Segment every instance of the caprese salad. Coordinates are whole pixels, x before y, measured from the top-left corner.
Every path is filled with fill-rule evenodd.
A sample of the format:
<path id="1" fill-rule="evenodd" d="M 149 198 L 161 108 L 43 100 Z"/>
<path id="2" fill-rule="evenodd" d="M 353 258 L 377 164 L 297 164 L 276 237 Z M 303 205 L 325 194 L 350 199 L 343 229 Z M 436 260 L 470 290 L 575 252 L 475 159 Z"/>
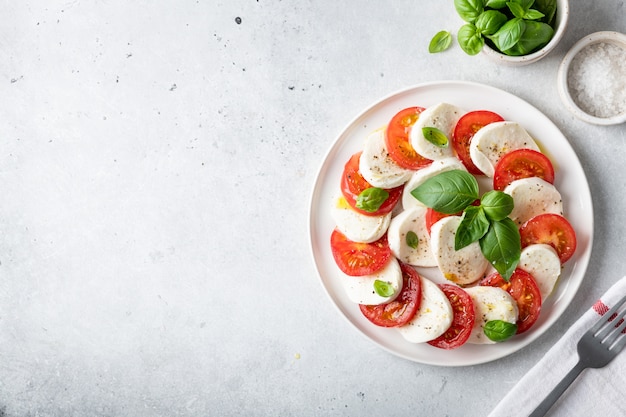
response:
<path id="1" fill-rule="evenodd" d="M 562 197 L 554 185 L 555 171 L 550 160 L 523 126 L 488 110 L 465 111 L 450 103 L 440 103 L 428 108 L 412 107 L 401 110 L 391 118 L 387 125 L 370 133 L 364 141 L 362 149 L 346 161 L 332 209 L 335 226 L 330 239 L 331 248 L 346 295 L 373 325 L 395 329 L 410 343 L 426 343 L 441 349 L 457 348 L 467 343 L 490 344 L 504 341 L 531 328 L 540 315 L 542 302 L 551 294 L 561 274 L 563 264 L 571 258 L 576 248 L 576 234 L 564 214 Z"/>

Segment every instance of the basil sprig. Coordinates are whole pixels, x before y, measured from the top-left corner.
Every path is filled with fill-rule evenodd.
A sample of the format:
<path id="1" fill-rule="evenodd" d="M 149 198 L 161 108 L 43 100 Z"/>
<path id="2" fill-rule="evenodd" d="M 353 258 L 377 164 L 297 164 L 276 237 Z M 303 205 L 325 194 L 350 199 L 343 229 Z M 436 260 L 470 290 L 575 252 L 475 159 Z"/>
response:
<path id="1" fill-rule="evenodd" d="M 508 322 L 501 320 L 491 320 L 484 324 L 483 330 L 486 336 L 491 340 L 495 342 L 501 342 L 508 339 L 516 334 L 518 326 L 516 324 Z"/>
<path id="2" fill-rule="evenodd" d="M 454 6 L 459 16 L 466 22 L 459 30 L 457 36 L 460 47 L 469 55 L 477 55 L 486 43 L 503 53 L 507 55 L 516 56 L 529 54 L 546 45 L 554 35 L 554 24 L 557 4 L 555 0 L 454 0 Z M 433 37 L 431 44 L 436 41 Z"/>
<path id="3" fill-rule="evenodd" d="M 369 212 L 376 212 L 389 197 L 389 192 L 383 189 L 375 187 L 370 187 L 361 192 L 357 197 L 356 202 L 356 207 L 362 210 Z"/>
<path id="4" fill-rule="evenodd" d="M 474 176 L 463 170 L 450 170 L 430 178 L 411 191 L 411 195 L 432 209 L 445 214 L 455 214 L 462 211 L 461 221 L 455 235 L 455 250 L 459 250 L 477 241 L 485 258 L 489 261 L 505 280 L 508 281 L 519 263 L 521 251 L 521 241 L 519 231 L 515 223 L 508 217 L 514 206 L 513 198 L 504 192 L 492 190 L 480 197 L 478 182 Z M 474 204 L 479 199 L 479 205 Z"/>

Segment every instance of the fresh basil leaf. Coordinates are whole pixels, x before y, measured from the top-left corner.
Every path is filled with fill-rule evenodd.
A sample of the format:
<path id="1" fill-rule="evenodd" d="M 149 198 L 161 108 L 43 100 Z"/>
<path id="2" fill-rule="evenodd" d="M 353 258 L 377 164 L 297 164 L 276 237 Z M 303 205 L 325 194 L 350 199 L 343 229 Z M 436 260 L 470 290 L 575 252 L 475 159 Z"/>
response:
<path id="1" fill-rule="evenodd" d="M 416 233 L 412 231 L 408 231 L 405 238 L 406 244 L 413 249 L 417 249 L 419 244 L 419 239 Z"/>
<path id="2" fill-rule="evenodd" d="M 508 0 L 487 0 L 485 6 L 494 9 L 501 9 L 505 7 Z"/>
<path id="3" fill-rule="evenodd" d="M 517 225 L 508 217 L 499 221 L 492 221 L 488 231 L 479 241 L 481 251 L 485 257 L 508 283 L 510 278 L 519 263 L 521 251 L 521 239 Z"/>
<path id="4" fill-rule="evenodd" d="M 506 16 L 502 13 L 496 10 L 487 10 L 482 13 L 478 18 L 475 23 L 476 28 L 479 33 L 486 35 L 492 35 L 508 20 Z"/>
<path id="5" fill-rule="evenodd" d="M 380 280 L 375 280 L 373 284 L 374 288 L 374 290 L 379 296 L 384 297 L 389 297 L 393 295 L 394 293 L 394 289 L 392 285 L 388 282 L 387 282 Z"/>
<path id="6" fill-rule="evenodd" d="M 486 322 L 483 329 L 486 336 L 491 340 L 496 342 L 500 342 L 508 339 L 516 334 L 518 326 L 514 323 L 507 322 L 502 320 L 491 320 Z"/>
<path id="7" fill-rule="evenodd" d="M 519 18 L 513 18 L 505 23 L 498 31 L 491 36 L 489 38 L 501 52 L 505 52 L 516 44 L 520 39 L 525 27 L 525 23 L 523 19 Z"/>
<path id="8" fill-rule="evenodd" d="M 473 23 L 478 17 L 482 12 L 484 8 L 484 0 L 454 0 L 454 5 L 457 12 L 461 18 L 465 21 L 469 23 Z"/>
<path id="9" fill-rule="evenodd" d="M 477 241 L 485 235 L 489 228 L 490 224 L 481 206 L 474 206 L 470 205 L 465 209 L 455 235 L 455 250 L 459 250 Z"/>
<path id="10" fill-rule="evenodd" d="M 452 42 L 452 35 L 447 31 L 440 31 L 434 36 L 430 42 L 428 49 L 430 53 L 436 53 L 441 52 L 447 50 L 450 46 Z"/>
<path id="11" fill-rule="evenodd" d="M 369 212 L 373 212 L 377 211 L 388 198 L 390 194 L 385 190 L 380 188 L 374 187 L 370 187 L 361 192 L 357 197 L 356 202 L 356 207 L 362 210 Z"/>
<path id="12" fill-rule="evenodd" d="M 529 10 L 533 4 L 534 4 L 535 0 L 509 0 L 509 2 L 516 3 L 520 5 L 521 5 L 524 10 Z"/>
<path id="13" fill-rule="evenodd" d="M 554 31 L 551 26 L 545 23 L 533 21 L 525 21 L 525 29 L 517 43 L 511 48 L 504 52 L 508 55 L 515 56 L 526 55 L 539 49 L 546 45 L 552 38 L 554 34 Z"/>
<path id="14" fill-rule="evenodd" d="M 454 214 L 464 209 L 479 197 L 479 187 L 476 178 L 472 175 L 465 171 L 459 170 L 451 170 L 436 175 L 425 181 L 411 192 L 413 196 L 427 206 L 435 210 L 445 214 Z"/>
<path id="15" fill-rule="evenodd" d="M 432 144 L 438 147 L 443 148 L 448 148 L 449 141 L 445 133 L 437 128 L 433 127 L 422 127 L 422 133 L 426 140 Z"/>
<path id="16" fill-rule="evenodd" d="M 544 14 L 544 16 L 541 21 L 548 24 L 552 25 L 554 18 L 556 14 L 557 2 L 556 0 L 535 0 L 534 7 L 539 11 Z"/>
<path id="17" fill-rule="evenodd" d="M 526 11 L 522 5 L 518 3 L 514 2 L 507 2 L 507 5 L 509 9 L 513 15 L 514 16 L 518 18 L 524 18 Z"/>
<path id="18" fill-rule="evenodd" d="M 514 207 L 514 200 L 510 195 L 500 191 L 492 190 L 485 193 L 481 198 L 481 205 L 488 219 L 497 221 L 502 220 L 508 216 L 512 211 Z"/>
<path id="19" fill-rule="evenodd" d="M 545 16 L 544 15 L 544 14 L 534 9 L 530 9 L 524 14 L 523 18 L 527 20 L 536 20 L 540 19 Z"/>
<path id="20" fill-rule="evenodd" d="M 479 53 L 482 49 L 484 45 L 484 40 L 480 33 L 474 25 L 469 23 L 462 26 L 459 30 L 457 36 L 459 44 L 462 50 L 469 55 L 475 55 Z"/>

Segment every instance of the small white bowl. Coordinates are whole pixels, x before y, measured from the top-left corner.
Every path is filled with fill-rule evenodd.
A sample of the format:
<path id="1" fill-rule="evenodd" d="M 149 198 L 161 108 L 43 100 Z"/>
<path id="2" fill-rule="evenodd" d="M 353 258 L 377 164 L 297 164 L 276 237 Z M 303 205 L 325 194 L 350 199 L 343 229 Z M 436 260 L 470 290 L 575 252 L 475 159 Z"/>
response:
<path id="1" fill-rule="evenodd" d="M 626 102 L 621 103 L 622 112 L 614 114 L 601 114 L 601 111 L 593 111 L 591 104 L 597 108 L 603 104 L 592 100 L 594 93 L 598 93 L 603 99 L 612 98 L 613 101 L 623 99 L 626 89 L 611 89 L 619 91 L 617 97 L 612 96 L 612 92 L 605 91 L 608 87 L 607 80 L 615 78 L 615 82 L 624 84 L 626 80 L 617 70 L 611 73 L 612 77 L 607 77 L 607 71 L 613 70 L 602 64 L 608 64 L 609 57 L 605 53 L 607 46 L 612 49 L 616 46 L 622 48 L 623 52 L 622 56 L 626 58 L 626 35 L 618 32 L 604 31 L 591 34 L 578 41 L 565 56 L 559 67 L 557 78 L 559 94 L 566 107 L 576 116 L 586 122 L 599 125 L 612 125 L 626 122 Z M 602 82 L 594 82 L 589 84 L 585 90 L 585 80 L 578 77 L 581 72 L 581 68 L 585 68 L 588 75 L 599 75 L 595 80 L 601 79 Z M 592 58 L 587 58 L 595 63 L 596 68 L 591 68 L 582 61 L 586 58 L 578 54 L 583 50 L 587 53 L 599 52 L 605 54 Z M 625 61 L 618 58 L 617 62 L 612 62 L 616 68 L 621 65 L 621 70 L 623 74 Z M 593 89 L 597 91 L 589 91 Z"/>
<path id="2" fill-rule="evenodd" d="M 549 43 L 539 50 L 530 54 L 521 56 L 510 56 L 497 51 L 485 44 L 482 51 L 489 59 L 506 66 L 524 66 L 538 61 L 546 56 L 553 50 L 563 37 L 569 20 L 569 0 L 557 0 L 557 6 L 555 18 L 554 34 Z"/>

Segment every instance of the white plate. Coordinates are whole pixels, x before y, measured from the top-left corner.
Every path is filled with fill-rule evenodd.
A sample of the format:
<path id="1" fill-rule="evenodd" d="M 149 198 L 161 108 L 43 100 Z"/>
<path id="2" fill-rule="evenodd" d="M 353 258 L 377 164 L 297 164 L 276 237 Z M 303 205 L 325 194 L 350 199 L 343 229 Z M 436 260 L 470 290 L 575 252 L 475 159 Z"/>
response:
<path id="1" fill-rule="evenodd" d="M 593 209 L 588 183 L 580 162 L 568 141 L 555 125 L 543 114 L 525 101 L 507 92 L 491 87 L 474 83 L 452 81 L 421 84 L 395 93 L 377 102 L 354 119 L 338 137 L 328 152 L 320 169 L 312 192 L 309 223 L 312 254 L 323 286 L 332 301 L 342 314 L 359 332 L 384 349 L 398 356 L 420 363 L 444 366 L 464 366 L 489 362 L 511 354 L 526 346 L 541 335 L 560 317 L 574 297 L 583 279 L 591 254 L 593 231 Z M 500 114 L 503 118 L 520 123 L 536 140 L 542 149 L 551 159 L 555 168 L 555 185 L 563 197 L 565 216 L 569 219 L 577 234 L 577 250 L 573 257 L 566 263 L 556 290 L 543 304 L 541 315 L 532 329 L 505 342 L 493 345 L 476 345 L 468 344 L 453 350 L 438 349 L 426 344 L 413 344 L 405 340 L 396 330 L 377 327 L 363 317 L 358 307 L 347 298 L 337 276 L 340 272 L 334 262 L 330 248 L 330 235 L 335 226 L 330 211 L 334 196 L 338 193 L 343 166 L 352 154 L 362 149 L 363 140 L 369 132 L 386 124 L 395 113 L 404 108 L 414 106 L 428 107 L 441 102 L 449 102 L 467 111 L 478 110 L 490 110 Z"/>

